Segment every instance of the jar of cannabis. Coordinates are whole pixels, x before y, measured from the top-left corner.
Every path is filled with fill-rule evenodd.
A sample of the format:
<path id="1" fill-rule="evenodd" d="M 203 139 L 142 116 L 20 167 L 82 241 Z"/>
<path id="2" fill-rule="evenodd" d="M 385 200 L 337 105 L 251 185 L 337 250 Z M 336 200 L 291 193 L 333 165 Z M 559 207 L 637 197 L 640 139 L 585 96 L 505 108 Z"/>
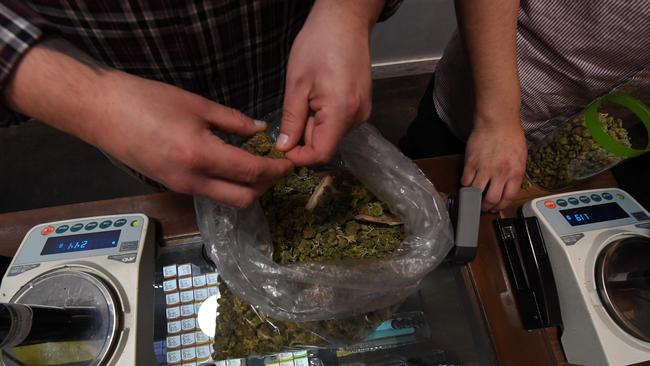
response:
<path id="1" fill-rule="evenodd" d="M 547 190 L 555 190 L 588 178 L 610 168 L 626 159 L 638 156 L 650 150 L 650 108 L 640 100 L 629 95 L 619 92 L 613 92 L 589 104 L 585 110 L 562 125 L 538 143 L 530 148 L 526 170 L 528 179 Z"/>

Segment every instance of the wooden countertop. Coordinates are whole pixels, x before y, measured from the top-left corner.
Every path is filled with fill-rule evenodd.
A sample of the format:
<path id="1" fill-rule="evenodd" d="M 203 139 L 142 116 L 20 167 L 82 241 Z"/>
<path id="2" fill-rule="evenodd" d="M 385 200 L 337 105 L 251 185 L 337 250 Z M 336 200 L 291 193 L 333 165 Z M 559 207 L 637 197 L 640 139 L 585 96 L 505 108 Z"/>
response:
<path id="1" fill-rule="evenodd" d="M 473 297 L 479 300 L 496 356 L 501 365 L 550 365 L 567 364 L 555 328 L 527 332 L 522 327 L 503 263 L 492 223 L 497 217 L 514 217 L 518 207 L 529 200 L 550 193 L 533 187 L 519 193 L 514 206 L 498 214 L 483 214 L 481 218 L 478 253 L 476 259 L 466 266 L 465 273 L 469 274 L 469 291 L 474 291 Z M 0 214 L 0 255 L 13 256 L 25 234 L 33 226 L 44 222 L 88 216 L 140 212 L 147 215 L 160 223 L 158 235 L 168 239 L 198 232 L 195 220 L 192 197 L 173 193 L 155 194 L 76 204 L 10 213 Z M 458 191 L 463 162 L 462 156 L 448 156 L 417 161 L 418 165 L 440 192 Z M 598 176 L 571 189 L 571 190 L 595 188 L 616 187 L 616 182 L 611 173 L 606 172 Z"/>

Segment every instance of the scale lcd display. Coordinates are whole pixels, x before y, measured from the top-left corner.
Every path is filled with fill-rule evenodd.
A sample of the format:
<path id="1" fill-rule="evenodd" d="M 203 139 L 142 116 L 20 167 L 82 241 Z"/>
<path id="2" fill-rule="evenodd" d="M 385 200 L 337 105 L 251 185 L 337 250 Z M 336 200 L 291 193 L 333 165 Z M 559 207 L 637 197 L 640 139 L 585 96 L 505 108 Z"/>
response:
<path id="1" fill-rule="evenodd" d="M 115 247 L 118 245 L 120 233 L 120 230 L 115 230 L 109 231 L 53 237 L 48 238 L 42 250 L 41 255 L 47 255 L 64 253 L 85 251 Z"/>
<path id="2" fill-rule="evenodd" d="M 607 203 L 603 204 L 589 206 L 563 210 L 559 211 L 567 222 L 572 226 L 577 226 L 629 217 L 629 215 L 616 203 Z"/>

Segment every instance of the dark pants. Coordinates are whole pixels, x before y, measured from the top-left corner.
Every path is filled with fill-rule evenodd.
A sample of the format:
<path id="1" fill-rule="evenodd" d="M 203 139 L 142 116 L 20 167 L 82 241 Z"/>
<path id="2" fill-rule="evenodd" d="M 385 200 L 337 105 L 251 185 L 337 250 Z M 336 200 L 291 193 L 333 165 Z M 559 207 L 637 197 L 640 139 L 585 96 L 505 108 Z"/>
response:
<path id="1" fill-rule="evenodd" d="M 419 104 L 417 115 L 408 128 L 406 136 L 399 141 L 399 147 L 405 155 L 412 159 L 417 159 L 456 154 L 463 154 L 465 149 L 465 143 L 460 140 L 453 134 L 445 123 L 440 118 L 436 112 L 433 100 L 434 78 L 433 76 Z"/>

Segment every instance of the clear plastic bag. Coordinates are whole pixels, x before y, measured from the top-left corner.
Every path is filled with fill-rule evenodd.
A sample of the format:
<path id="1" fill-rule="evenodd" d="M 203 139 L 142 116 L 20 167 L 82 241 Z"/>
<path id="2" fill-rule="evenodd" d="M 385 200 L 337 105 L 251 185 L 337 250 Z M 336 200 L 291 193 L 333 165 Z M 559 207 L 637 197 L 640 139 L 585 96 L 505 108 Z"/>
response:
<path id="1" fill-rule="evenodd" d="M 342 142 L 335 164 L 350 172 L 391 209 L 404 223 L 407 236 L 391 257 L 381 259 L 347 260 L 324 263 L 295 263 L 281 266 L 272 260 L 272 245 L 268 226 L 261 208 L 257 203 L 247 210 L 238 210 L 209 200 L 203 197 L 195 197 L 198 224 L 209 256 L 227 285 L 236 296 L 251 304 L 260 312 L 276 319 L 304 323 L 305 327 L 320 335 L 319 321 L 349 318 L 374 311 L 381 313 L 393 308 L 416 290 L 423 277 L 438 266 L 452 246 L 452 233 L 450 221 L 442 199 L 433 186 L 415 164 L 403 155 L 371 126 L 365 125 L 351 132 Z M 329 341 L 338 341 L 324 336 Z"/>

